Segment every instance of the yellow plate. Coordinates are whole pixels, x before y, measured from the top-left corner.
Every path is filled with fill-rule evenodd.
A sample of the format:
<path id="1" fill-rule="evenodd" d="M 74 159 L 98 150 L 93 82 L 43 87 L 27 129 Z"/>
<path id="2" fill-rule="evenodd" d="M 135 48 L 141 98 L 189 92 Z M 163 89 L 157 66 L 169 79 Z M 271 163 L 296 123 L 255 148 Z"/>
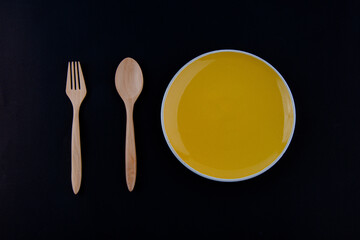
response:
<path id="1" fill-rule="evenodd" d="M 161 113 L 161 120 L 164 136 L 170 148 L 179 161 L 192 171 L 206 178 L 219 181 L 240 181 L 254 177 L 266 171 L 278 161 L 286 150 L 291 140 L 295 125 L 295 107 L 293 97 L 287 84 L 279 72 L 263 59 L 246 52 L 234 50 L 220 50 L 204 54 L 192 60 L 179 70 L 170 82 L 163 99 Z"/>

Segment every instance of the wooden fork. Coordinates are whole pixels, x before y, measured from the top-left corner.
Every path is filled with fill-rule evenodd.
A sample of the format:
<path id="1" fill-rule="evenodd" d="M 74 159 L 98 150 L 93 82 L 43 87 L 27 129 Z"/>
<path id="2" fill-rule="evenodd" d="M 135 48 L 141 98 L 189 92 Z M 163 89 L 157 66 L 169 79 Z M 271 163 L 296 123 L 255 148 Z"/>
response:
<path id="1" fill-rule="evenodd" d="M 79 61 L 69 62 L 68 65 L 67 81 L 66 86 L 66 93 L 72 103 L 73 109 L 72 137 L 72 162 L 71 174 L 73 193 L 77 194 L 80 188 L 81 182 L 81 171 L 82 166 L 81 159 L 80 134 L 79 121 L 79 112 L 80 106 L 87 92 L 85 84 L 82 70 Z"/>

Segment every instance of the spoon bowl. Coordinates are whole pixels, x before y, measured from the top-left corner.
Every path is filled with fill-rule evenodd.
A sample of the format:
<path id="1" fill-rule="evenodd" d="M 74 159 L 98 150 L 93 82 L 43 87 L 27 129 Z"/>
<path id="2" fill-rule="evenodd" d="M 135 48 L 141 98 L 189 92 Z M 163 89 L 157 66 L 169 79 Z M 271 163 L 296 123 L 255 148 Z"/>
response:
<path id="1" fill-rule="evenodd" d="M 142 90 L 143 86 L 143 77 L 141 69 L 138 63 L 133 59 L 128 57 L 123 60 L 119 65 L 116 72 L 115 80 L 116 88 L 123 101 L 136 101 Z"/>

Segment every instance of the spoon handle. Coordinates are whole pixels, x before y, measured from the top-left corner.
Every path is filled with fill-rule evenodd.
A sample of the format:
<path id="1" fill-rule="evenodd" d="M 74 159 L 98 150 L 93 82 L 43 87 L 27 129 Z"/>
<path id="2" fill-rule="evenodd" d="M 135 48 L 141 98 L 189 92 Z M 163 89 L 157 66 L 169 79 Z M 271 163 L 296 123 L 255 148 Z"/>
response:
<path id="1" fill-rule="evenodd" d="M 126 137 L 125 161 L 126 177 L 127 186 L 130 193 L 133 189 L 135 184 L 136 176 L 136 158 L 135 137 L 134 133 L 133 114 L 133 105 L 129 104 L 126 107 L 127 116 Z"/>
<path id="2" fill-rule="evenodd" d="M 81 176 L 82 168 L 81 157 L 80 136 L 79 115 L 79 108 L 78 108 L 74 106 L 73 111 L 72 135 L 72 149 L 71 147 L 72 154 L 71 163 L 72 167 L 71 168 L 71 172 L 72 186 L 74 194 L 77 194 L 80 188 L 81 182 Z"/>

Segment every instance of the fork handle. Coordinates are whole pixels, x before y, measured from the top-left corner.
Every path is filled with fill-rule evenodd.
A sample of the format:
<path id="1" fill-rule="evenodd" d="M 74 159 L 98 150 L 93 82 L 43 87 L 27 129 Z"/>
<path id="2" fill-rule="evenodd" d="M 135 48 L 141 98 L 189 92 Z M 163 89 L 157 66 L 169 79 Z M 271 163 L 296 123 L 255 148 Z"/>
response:
<path id="1" fill-rule="evenodd" d="M 80 135 L 79 118 L 79 108 L 75 107 L 74 108 L 73 114 L 72 133 L 72 162 L 71 160 L 72 165 L 71 172 L 72 186 L 74 194 L 77 194 L 80 188 L 81 182 L 81 171 L 82 167 L 81 158 Z"/>
<path id="2" fill-rule="evenodd" d="M 135 136 L 134 133 L 133 112 L 133 104 L 127 104 L 126 107 L 127 116 L 126 135 L 125 157 L 125 158 L 126 180 L 128 189 L 131 193 L 135 185 L 136 177 L 137 166 L 136 157 Z"/>

